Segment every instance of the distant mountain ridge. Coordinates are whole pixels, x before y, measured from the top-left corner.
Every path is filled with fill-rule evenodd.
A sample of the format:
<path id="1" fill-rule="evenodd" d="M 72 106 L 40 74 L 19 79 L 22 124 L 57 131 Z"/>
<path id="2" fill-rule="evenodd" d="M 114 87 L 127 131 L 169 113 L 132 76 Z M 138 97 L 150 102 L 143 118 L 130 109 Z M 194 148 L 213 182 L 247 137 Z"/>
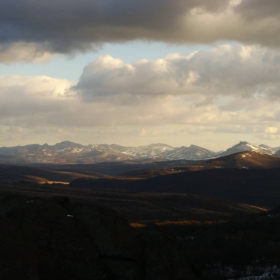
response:
<path id="1" fill-rule="evenodd" d="M 186 147 L 182 146 L 183 147 L 172 149 L 174 150 L 164 152 L 162 155 L 165 158 L 169 160 L 177 160 L 181 159 L 196 160 L 204 160 L 213 158 L 217 156 L 217 153 L 214 152 L 209 150 L 195 145 L 191 145 L 190 147 Z"/>
<path id="2" fill-rule="evenodd" d="M 97 144 L 83 145 L 68 141 L 63 141 L 52 146 L 47 144 L 40 145 L 38 144 L 33 144 L 24 146 L 8 147 L 4 147 L 0 148 L 0 163 L 20 164 L 37 163 L 70 164 L 74 163 L 83 164 L 103 162 L 108 161 L 112 162 L 149 159 L 162 160 L 207 160 L 245 151 L 253 151 L 264 154 L 280 156 L 280 151 L 277 151 L 279 147 L 275 149 L 265 145 L 257 145 L 242 141 L 221 153 L 217 153 L 196 145 L 177 147 L 173 147 L 166 144 L 159 143 L 136 147 L 127 147 L 115 144 Z"/>
<path id="3" fill-rule="evenodd" d="M 275 154 L 275 151 L 270 147 L 266 145 L 260 144 L 262 145 L 257 145 L 244 141 L 240 141 L 239 143 L 231 147 L 224 152 L 220 153 L 219 156 L 225 156 L 240 152 L 249 151 L 253 151 L 258 152 L 264 154 L 272 155 Z"/>

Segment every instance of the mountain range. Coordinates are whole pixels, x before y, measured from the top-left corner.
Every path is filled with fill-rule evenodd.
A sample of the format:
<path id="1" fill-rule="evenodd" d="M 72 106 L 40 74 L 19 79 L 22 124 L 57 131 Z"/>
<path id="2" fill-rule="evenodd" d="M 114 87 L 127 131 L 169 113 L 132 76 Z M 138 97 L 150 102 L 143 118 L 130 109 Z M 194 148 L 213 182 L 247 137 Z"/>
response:
<path id="1" fill-rule="evenodd" d="M 280 147 L 270 147 L 264 144 L 258 145 L 243 141 L 227 149 L 226 151 L 217 153 L 207 149 L 194 145 L 178 147 L 174 147 L 164 144 L 151 144 L 147 146 L 131 147 L 127 147 L 114 144 L 109 145 L 105 144 L 83 145 L 67 141 L 56 144 L 52 146 L 47 144 L 42 145 L 36 144 L 12 147 L 0 147 L 0 163 L 13 164 L 51 163 L 54 164 L 85 164 L 103 162 L 114 162 L 151 159 L 156 160 L 207 160 L 229 155 L 245 151 L 253 151 L 263 154 L 280 156 Z"/>

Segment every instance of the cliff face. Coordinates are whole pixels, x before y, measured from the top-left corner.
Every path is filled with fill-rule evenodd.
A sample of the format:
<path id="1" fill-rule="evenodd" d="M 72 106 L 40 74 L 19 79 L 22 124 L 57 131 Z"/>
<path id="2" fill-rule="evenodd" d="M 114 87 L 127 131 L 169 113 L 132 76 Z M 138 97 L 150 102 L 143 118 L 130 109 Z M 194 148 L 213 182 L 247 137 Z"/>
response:
<path id="1" fill-rule="evenodd" d="M 68 279 L 91 279 L 158 280 L 164 280 L 195 279 L 194 274 L 172 245 L 158 230 L 149 227 L 140 234 L 112 210 L 103 206 L 69 201 L 67 197 L 55 197 L 48 199 L 26 197 L 12 194 L 3 196 L 0 205 L 0 242 L 1 246 L 0 263 L 0 279 L 4 280 L 19 279 L 27 280 Z"/>

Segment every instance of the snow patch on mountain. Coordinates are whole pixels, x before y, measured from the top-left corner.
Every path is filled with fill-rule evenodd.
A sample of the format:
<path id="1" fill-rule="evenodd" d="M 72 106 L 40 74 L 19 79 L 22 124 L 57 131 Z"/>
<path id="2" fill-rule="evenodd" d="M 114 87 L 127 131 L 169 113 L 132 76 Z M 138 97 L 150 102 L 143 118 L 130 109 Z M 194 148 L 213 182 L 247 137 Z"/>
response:
<path id="1" fill-rule="evenodd" d="M 160 144 L 153 144 L 146 146 L 135 147 L 129 148 L 123 152 L 123 153 L 131 155 L 137 158 L 163 158 L 162 156 L 165 152 L 174 150 L 175 148 L 172 147 L 168 145 L 159 143 Z"/>
<path id="2" fill-rule="evenodd" d="M 68 141 L 65 141 L 51 146 L 47 144 L 41 145 L 36 144 L 24 146 L 19 146 L 7 148 L 5 147 L 0 148 L 0 156 L 10 156 L 19 159 L 27 160 L 31 163 L 92 163 L 108 161 L 118 161 L 144 159 L 180 160 L 206 160 L 241 152 L 248 151 L 252 151 L 264 154 L 273 155 L 275 152 L 274 148 L 262 144 L 258 146 L 248 142 L 242 141 L 222 153 L 216 153 L 207 149 L 194 145 L 178 147 L 174 147 L 160 143 L 152 144 L 147 146 L 133 147 L 127 147 L 114 144 L 97 144 L 83 145 Z M 278 151 L 275 156 L 280 156 L 280 151 Z"/>
<path id="3" fill-rule="evenodd" d="M 237 144 L 228 149 L 224 152 L 218 155 L 220 157 L 225 156 L 236 153 L 240 152 L 251 151 L 257 152 L 263 154 L 273 155 L 274 153 L 274 151 L 269 147 L 260 146 L 244 141 L 239 141 L 241 142 Z"/>
<path id="4" fill-rule="evenodd" d="M 169 160 L 186 159 L 191 160 L 195 160 L 210 159 L 215 157 L 216 155 L 217 154 L 213 152 L 204 148 L 194 145 L 189 146 L 191 147 L 187 147 L 183 146 L 180 148 L 175 149 L 172 151 L 167 152 L 163 154 L 163 157 Z"/>

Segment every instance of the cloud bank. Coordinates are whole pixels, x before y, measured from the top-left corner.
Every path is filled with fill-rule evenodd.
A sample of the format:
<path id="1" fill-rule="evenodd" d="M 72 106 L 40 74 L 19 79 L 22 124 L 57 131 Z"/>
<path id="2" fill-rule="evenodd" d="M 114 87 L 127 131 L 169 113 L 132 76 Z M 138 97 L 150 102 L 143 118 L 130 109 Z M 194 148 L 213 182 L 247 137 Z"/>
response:
<path id="1" fill-rule="evenodd" d="M 33 136 L 38 134 L 55 135 L 61 130 L 66 139 L 73 139 L 69 136 L 79 134 L 79 128 L 88 131 L 99 130 L 98 135 L 102 136 L 100 131 L 107 127 L 118 129 L 114 134 L 131 135 L 151 140 L 164 135 L 185 135 L 217 135 L 221 134 L 252 135 L 266 139 L 280 139 L 279 77 L 280 71 L 280 52 L 256 46 L 238 46 L 222 45 L 207 51 L 199 51 L 187 55 L 171 54 L 164 58 L 156 60 L 141 60 L 130 64 L 108 55 L 100 57 L 85 67 L 78 83 L 74 85 L 69 81 L 43 76 L 32 77 L 10 76 L 0 76 L 0 127 L 6 127 L 4 131 L 16 131 L 21 134 L 26 130 L 34 132 Z M 114 140 L 114 135 L 108 134 Z"/>
<path id="2" fill-rule="evenodd" d="M 237 41 L 249 44 L 258 44 L 278 48 L 280 44 L 279 32 L 280 28 L 280 6 L 278 0 L 225 0 L 145 0 L 141 1 L 133 0 L 122 0 L 118 1 L 110 0 L 43 0 L 39 2 L 34 0 L 22 0 L 18 1 L 2 0 L 0 12 L 0 49 L 6 49 L 7 53 L 4 58 L 0 56 L 2 62 L 33 59 L 27 52 L 29 43 L 35 48 L 34 55 L 39 59 L 47 53 L 54 53 L 71 54 L 77 52 L 85 52 L 106 42 L 122 42 L 134 40 L 146 40 L 173 43 L 211 43 L 222 40 Z M 14 49 L 18 44 L 22 44 L 21 53 L 17 56 L 7 49 Z"/>
<path id="3" fill-rule="evenodd" d="M 216 96 L 250 97 L 259 96 L 270 98 L 279 98 L 279 93 L 280 83 L 279 79 L 280 73 L 280 52 L 267 49 L 255 46 L 239 46 L 223 45 L 214 48 L 209 51 L 199 51 L 187 55 L 175 54 L 171 54 L 165 58 L 153 61 L 145 60 L 141 60 L 131 64 L 126 63 L 121 60 L 108 55 L 99 57 L 97 60 L 85 67 L 78 83 L 74 88 L 86 101 L 95 101 L 106 99 L 109 95 L 112 99 L 117 97 L 123 101 L 122 97 L 127 96 L 127 102 L 135 100 L 137 103 L 140 98 L 165 97 L 170 96 L 174 97 L 187 96 L 191 98 L 200 96 L 204 96 L 211 99 Z"/>

